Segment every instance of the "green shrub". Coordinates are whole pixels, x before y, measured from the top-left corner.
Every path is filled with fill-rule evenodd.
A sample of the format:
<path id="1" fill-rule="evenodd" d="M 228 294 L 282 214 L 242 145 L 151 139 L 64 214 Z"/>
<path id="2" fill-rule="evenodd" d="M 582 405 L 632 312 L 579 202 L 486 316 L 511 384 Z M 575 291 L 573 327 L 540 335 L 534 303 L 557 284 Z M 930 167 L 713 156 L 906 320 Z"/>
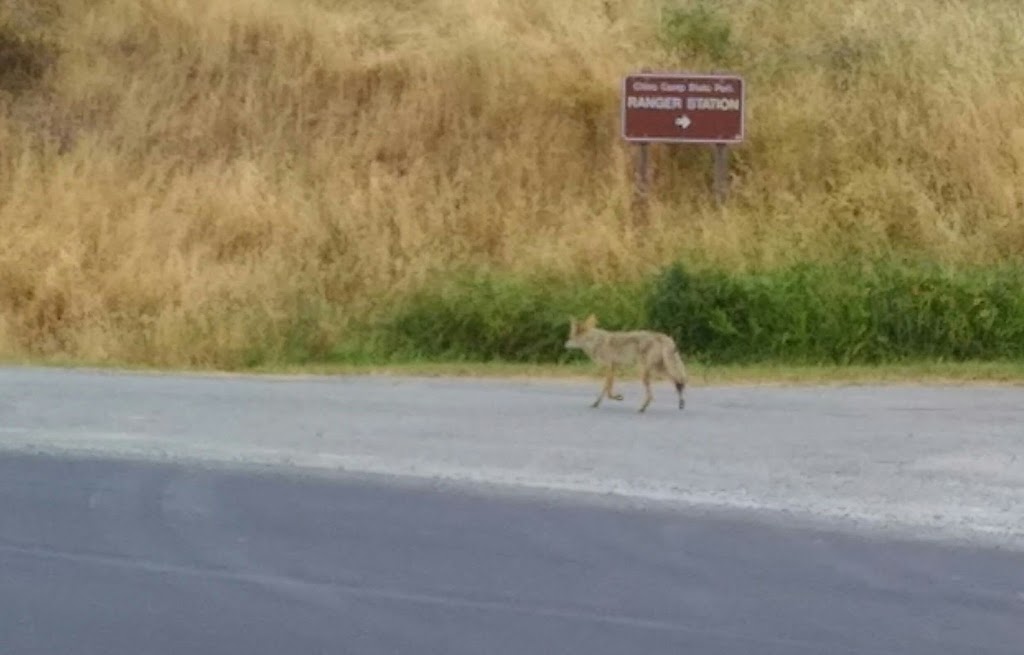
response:
<path id="1" fill-rule="evenodd" d="M 731 275 L 718 271 L 702 272 L 688 271 L 678 264 L 667 268 L 654 283 L 647 310 L 651 326 L 676 336 L 684 350 L 706 360 L 721 362 L 784 361 L 795 363 L 869 363 L 915 359 L 1002 359 L 1024 357 L 1024 271 L 1015 267 L 953 271 L 930 265 L 883 264 L 870 267 L 851 265 L 818 266 L 804 265 L 767 273 Z"/>
<path id="2" fill-rule="evenodd" d="M 486 361 L 565 362 L 581 355 L 564 349 L 569 317 L 597 313 L 601 326 L 611 329 L 651 328 L 672 334 L 688 358 L 711 363 L 875 363 L 911 360 L 988 360 L 1024 358 L 1024 269 L 1010 266 L 972 270 L 951 270 L 928 264 L 881 264 L 799 265 L 779 270 L 741 274 L 671 265 L 647 284 L 627 286 L 576 284 L 558 280 L 506 277 L 492 274 L 462 275 L 414 294 L 384 323 L 378 348 L 395 359 L 416 358 Z"/>
<path id="3" fill-rule="evenodd" d="M 55 58 L 55 48 L 40 37 L 28 35 L 0 16 L 0 90 L 15 94 L 28 90 L 38 84 Z"/>
<path id="4" fill-rule="evenodd" d="M 581 316 L 591 312 L 598 314 L 603 325 L 613 328 L 641 327 L 643 322 L 643 291 L 626 286 L 576 285 L 554 280 L 517 278 L 483 274 L 458 276 L 451 281 L 413 295 L 384 327 L 388 350 L 401 356 L 485 361 L 496 360 L 526 362 L 563 362 L 579 355 L 566 350 L 563 345 L 568 333 L 570 315 Z"/>
<path id="5" fill-rule="evenodd" d="M 728 20 L 720 14 L 714 3 L 707 0 L 699 0 L 692 5 L 683 7 L 663 7 L 661 14 L 659 40 L 662 46 L 669 54 L 682 59 L 687 59 L 697 56 L 706 56 L 715 62 L 724 62 L 732 52 L 731 27 Z"/>

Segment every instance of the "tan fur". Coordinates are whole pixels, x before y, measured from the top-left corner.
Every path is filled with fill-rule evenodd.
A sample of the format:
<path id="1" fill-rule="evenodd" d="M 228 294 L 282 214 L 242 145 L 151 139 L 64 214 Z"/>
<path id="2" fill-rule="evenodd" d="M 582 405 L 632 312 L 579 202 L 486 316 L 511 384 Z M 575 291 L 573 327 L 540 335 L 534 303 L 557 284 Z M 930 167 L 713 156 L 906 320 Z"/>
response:
<path id="1" fill-rule="evenodd" d="M 675 383 L 679 399 L 679 409 L 685 406 L 684 394 L 686 379 L 685 367 L 673 340 L 666 334 L 646 330 L 624 331 L 610 331 L 597 328 L 597 317 L 592 314 L 581 323 L 574 318 L 570 318 L 570 333 L 564 347 L 571 349 L 580 349 L 603 368 L 605 373 L 605 382 L 600 394 L 591 407 L 598 407 L 605 396 L 615 400 L 623 400 L 622 395 L 614 393 L 613 384 L 615 375 L 627 368 L 640 366 L 642 370 L 642 380 L 645 390 L 645 399 L 638 411 L 644 412 L 653 398 L 650 386 L 652 375 L 664 375 Z"/>

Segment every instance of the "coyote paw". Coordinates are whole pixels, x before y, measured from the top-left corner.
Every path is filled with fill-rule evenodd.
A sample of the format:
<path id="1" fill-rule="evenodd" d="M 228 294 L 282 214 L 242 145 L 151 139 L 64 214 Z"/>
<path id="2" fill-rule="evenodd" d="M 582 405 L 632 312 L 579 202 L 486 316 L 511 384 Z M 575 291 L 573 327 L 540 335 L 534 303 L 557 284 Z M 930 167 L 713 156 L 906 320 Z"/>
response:
<path id="1" fill-rule="evenodd" d="M 679 401 L 679 409 L 682 410 L 684 409 L 685 405 L 685 400 L 681 399 Z"/>
<path id="2" fill-rule="evenodd" d="M 617 401 L 622 401 L 624 398 L 622 394 L 614 394 L 616 395 L 611 395 L 610 398 Z"/>

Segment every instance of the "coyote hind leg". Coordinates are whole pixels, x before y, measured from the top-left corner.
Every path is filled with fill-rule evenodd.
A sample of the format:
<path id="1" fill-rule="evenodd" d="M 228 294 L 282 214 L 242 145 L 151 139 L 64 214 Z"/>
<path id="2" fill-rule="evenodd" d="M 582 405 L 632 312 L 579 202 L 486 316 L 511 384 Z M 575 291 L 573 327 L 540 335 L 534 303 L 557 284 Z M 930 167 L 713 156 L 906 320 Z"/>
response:
<path id="1" fill-rule="evenodd" d="M 651 372 L 646 369 L 643 373 L 642 381 L 644 385 L 645 393 L 645 398 L 643 403 L 638 410 L 638 413 L 642 413 L 647 409 L 653 398 L 651 387 Z"/>

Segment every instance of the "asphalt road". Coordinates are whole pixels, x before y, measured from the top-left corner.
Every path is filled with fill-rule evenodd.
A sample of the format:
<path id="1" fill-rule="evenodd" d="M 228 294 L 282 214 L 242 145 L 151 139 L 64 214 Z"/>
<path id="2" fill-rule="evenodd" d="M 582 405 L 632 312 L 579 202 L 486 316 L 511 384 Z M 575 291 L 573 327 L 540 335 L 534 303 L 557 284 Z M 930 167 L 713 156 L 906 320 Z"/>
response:
<path id="1" fill-rule="evenodd" d="M 635 414 L 642 393 L 638 381 L 624 380 L 617 388 L 627 399 L 589 408 L 601 383 L 326 377 L 284 378 L 217 376 L 140 375 L 0 367 L 0 452 L 94 455 L 141 461 L 200 461 L 231 466 L 268 466 L 405 476 L 544 493 L 563 491 L 647 506 L 660 503 L 720 511 L 745 510 L 847 529 L 1024 549 L 1024 387 L 976 387 L 692 388 L 685 412 L 676 409 L 672 385 L 662 382 L 646 415 Z"/>
<path id="2" fill-rule="evenodd" d="M 305 478 L 180 465 L 3 454 L 0 463 L 0 651 L 6 655 L 73 653 L 80 655 L 211 653 L 495 654 L 508 653 L 673 653 L 791 655 L 800 653 L 1019 654 L 1024 643 L 1024 554 L 923 542 L 896 542 L 763 522 L 680 512 L 609 508 L 538 497 L 511 498 L 444 487 L 341 478 Z"/>

